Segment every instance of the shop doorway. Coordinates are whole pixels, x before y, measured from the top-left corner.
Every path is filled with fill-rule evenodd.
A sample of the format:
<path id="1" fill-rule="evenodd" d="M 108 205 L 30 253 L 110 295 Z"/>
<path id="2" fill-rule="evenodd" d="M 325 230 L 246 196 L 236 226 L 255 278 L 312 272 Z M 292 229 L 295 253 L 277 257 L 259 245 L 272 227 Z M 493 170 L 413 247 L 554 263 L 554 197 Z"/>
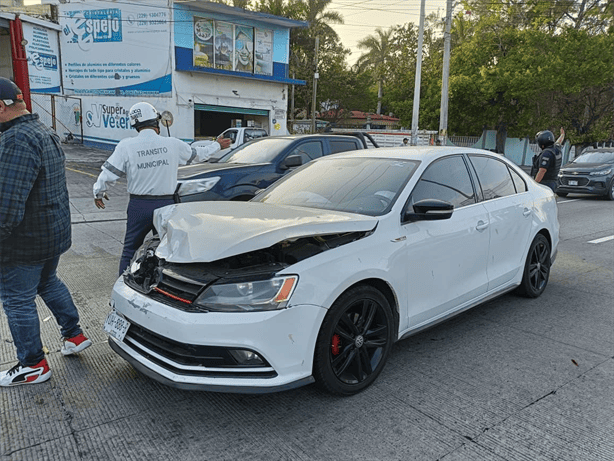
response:
<path id="1" fill-rule="evenodd" d="M 222 133 L 226 129 L 240 125 L 243 127 L 251 126 L 257 128 L 263 128 L 268 132 L 269 123 L 268 111 L 264 110 L 238 108 L 219 106 L 212 106 L 196 104 L 194 114 L 194 139 L 199 139 L 215 137 Z"/>

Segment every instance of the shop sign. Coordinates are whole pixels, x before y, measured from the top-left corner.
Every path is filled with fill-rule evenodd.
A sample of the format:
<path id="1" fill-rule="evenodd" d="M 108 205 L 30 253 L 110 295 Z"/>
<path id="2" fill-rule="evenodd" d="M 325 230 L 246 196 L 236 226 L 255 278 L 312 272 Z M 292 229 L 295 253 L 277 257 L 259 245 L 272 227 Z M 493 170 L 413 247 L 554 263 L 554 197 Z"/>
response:
<path id="1" fill-rule="evenodd" d="M 58 32 L 39 25 L 32 24 L 24 21 L 22 24 L 24 37 L 27 43 L 25 47 L 27 56 L 30 87 L 30 91 L 34 93 L 60 93 L 60 68 L 59 55 Z"/>
<path id="2" fill-rule="evenodd" d="M 166 2 L 150 2 L 146 5 L 120 4 L 113 2 L 96 1 L 91 3 L 69 3 L 60 5 L 60 23 L 62 30 L 60 34 L 62 47 L 64 86 L 67 93 L 83 95 L 145 96 L 171 96 L 170 10 L 166 6 Z"/>

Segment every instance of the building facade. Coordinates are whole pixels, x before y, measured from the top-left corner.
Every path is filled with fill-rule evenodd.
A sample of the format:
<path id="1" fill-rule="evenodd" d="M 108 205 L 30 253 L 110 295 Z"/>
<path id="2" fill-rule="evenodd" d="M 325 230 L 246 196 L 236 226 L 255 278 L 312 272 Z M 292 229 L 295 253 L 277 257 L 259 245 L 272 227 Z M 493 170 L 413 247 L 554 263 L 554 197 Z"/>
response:
<path id="1" fill-rule="evenodd" d="M 58 25 L 49 25 L 53 35 L 48 42 L 59 42 L 57 69 L 58 78 L 41 93 L 63 96 L 53 98 L 53 112 L 69 114 L 55 129 L 63 135 L 82 136 L 85 144 L 112 149 L 120 140 L 133 134 L 129 125 L 128 112 L 132 105 L 141 101 L 149 102 L 164 115 L 163 133 L 189 141 L 217 135 L 229 127 L 239 125 L 263 128 L 271 135 L 286 134 L 286 116 L 288 101 L 288 85 L 305 83 L 288 77 L 290 29 L 297 27 L 306 27 L 307 23 L 208 2 L 194 1 L 176 3 L 163 0 L 154 0 L 122 2 L 88 0 L 58 4 Z M 33 101 L 44 107 L 42 96 L 34 95 Z M 0 67 L 3 76 L 10 76 L 8 69 Z M 35 82 L 30 74 L 31 87 Z"/>

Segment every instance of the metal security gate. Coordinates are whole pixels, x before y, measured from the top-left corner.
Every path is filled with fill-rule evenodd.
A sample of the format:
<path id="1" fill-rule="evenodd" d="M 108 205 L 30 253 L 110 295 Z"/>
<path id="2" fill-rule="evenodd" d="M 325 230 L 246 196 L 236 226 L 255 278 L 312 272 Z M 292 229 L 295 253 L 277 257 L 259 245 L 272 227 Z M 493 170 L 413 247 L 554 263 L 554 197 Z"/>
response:
<path id="1" fill-rule="evenodd" d="M 62 142 L 79 143 L 83 144 L 82 103 L 81 99 L 77 97 L 38 93 L 31 93 L 32 107 L 32 111 L 39 114 L 40 121 L 55 131 L 60 137 Z"/>

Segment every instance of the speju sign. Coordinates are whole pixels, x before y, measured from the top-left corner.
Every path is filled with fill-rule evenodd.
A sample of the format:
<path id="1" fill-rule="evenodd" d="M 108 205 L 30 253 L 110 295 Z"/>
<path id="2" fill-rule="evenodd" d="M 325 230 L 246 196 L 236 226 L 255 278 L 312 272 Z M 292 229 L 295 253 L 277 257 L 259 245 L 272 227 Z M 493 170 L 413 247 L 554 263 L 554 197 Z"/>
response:
<path id="1" fill-rule="evenodd" d="M 171 96 L 170 11 L 164 2 L 157 6 L 155 1 L 142 5 L 97 1 L 92 3 L 77 3 L 61 4 L 60 24 L 63 29 L 60 33 L 63 55 L 63 71 L 65 92 L 69 94 L 123 96 Z"/>

